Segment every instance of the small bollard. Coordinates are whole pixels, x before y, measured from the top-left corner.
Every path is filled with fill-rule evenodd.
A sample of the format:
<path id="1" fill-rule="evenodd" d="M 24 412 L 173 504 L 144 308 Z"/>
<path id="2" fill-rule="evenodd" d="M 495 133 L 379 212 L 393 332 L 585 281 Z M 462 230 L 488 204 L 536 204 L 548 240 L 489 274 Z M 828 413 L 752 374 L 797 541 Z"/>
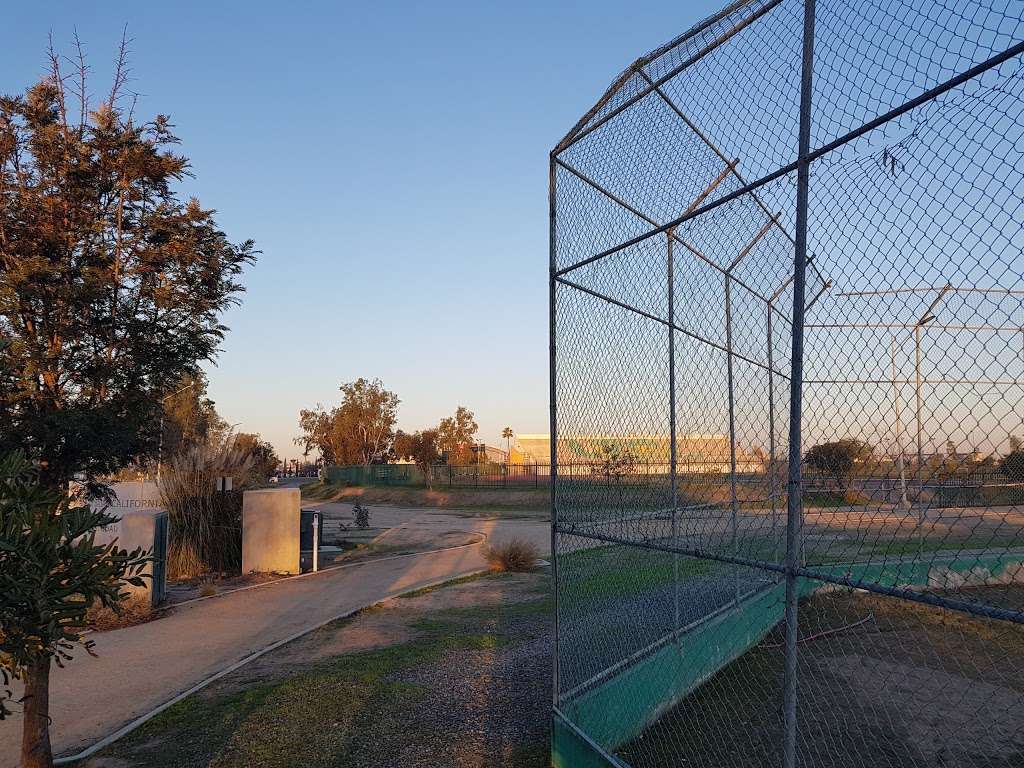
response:
<path id="1" fill-rule="evenodd" d="M 313 515 L 312 528 L 312 571 L 315 572 L 319 570 L 319 513 L 315 512 Z"/>

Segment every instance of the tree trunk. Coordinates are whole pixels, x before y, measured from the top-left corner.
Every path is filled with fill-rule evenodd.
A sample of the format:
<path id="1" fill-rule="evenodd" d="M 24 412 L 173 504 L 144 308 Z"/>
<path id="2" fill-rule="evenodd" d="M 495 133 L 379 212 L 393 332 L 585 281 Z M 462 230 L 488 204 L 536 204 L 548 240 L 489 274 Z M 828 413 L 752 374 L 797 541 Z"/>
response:
<path id="1" fill-rule="evenodd" d="M 53 768 L 52 752 L 49 731 L 49 694 L 50 660 L 48 656 L 30 665 L 24 676 L 25 694 L 23 709 L 23 734 L 21 756 L 21 768 Z"/>

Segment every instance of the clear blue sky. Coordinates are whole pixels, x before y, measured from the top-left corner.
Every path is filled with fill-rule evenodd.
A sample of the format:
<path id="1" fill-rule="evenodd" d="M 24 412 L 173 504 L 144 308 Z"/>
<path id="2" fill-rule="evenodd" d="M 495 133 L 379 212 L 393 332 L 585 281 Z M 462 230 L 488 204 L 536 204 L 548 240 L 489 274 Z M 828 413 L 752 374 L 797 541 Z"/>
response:
<path id="1" fill-rule="evenodd" d="M 185 189 L 219 211 L 219 223 L 235 241 L 252 237 L 264 254 L 246 274 L 244 303 L 225 318 L 231 329 L 211 377 L 211 394 L 223 416 L 241 430 L 259 432 L 291 456 L 299 408 L 336 402 L 340 381 L 377 376 L 402 397 L 399 425 L 410 430 L 431 425 L 462 403 L 476 412 L 483 439 L 497 444 L 502 426 L 525 432 L 547 432 L 547 153 L 626 65 L 716 10 L 722 2 L 589 2 L 339 3 L 329 2 L 15 3 L 3 9 L 8 34 L 0 51 L 0 92 L 20 92 L 44 71 L 47 34 L 67 53 L 76 27 L 89 53 L 95 94 L 108 89 L 112 60 L 124 24 L 132 41 L 132 88 L 142 94 L 137 114 L 170 113 L 197 177 Z"/>

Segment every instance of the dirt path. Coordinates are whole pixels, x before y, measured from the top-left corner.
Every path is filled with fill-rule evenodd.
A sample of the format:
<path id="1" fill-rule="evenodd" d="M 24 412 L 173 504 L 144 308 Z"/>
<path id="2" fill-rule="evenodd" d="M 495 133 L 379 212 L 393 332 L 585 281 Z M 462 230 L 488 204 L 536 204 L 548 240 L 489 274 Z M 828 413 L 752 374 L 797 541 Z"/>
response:
<path id="1" fill-rule="evenodd" d="M 370 562 L 301 579 L 286 580 L 181 607 L 158 621 L 95 635 L 97 658 L 81 653 L 63 669 L 54 671 L 51 693 L 52 734 L 55 754 L 73 754 L 255 651 L 342 614 L 408 590 L 484 568 L 483 544 L 458 549 Z M 478 531 L 496 541 L 521 534 L 543 543 L 546 525 L 536 522 L 457 518 L 466 524 L 458 529 Z M 17 715 L 0 723 L 0 768 L 15 768 L 22 721 Z M 449 525 L 447 520 L 439 520 L 435 525 Z"/>

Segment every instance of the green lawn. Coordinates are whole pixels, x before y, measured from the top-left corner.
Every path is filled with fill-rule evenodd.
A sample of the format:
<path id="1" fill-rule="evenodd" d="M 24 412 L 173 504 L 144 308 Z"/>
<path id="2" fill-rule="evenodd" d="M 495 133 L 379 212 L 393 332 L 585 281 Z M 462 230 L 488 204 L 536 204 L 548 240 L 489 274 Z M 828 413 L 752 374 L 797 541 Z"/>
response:
<path id="1" fill-rule="evenodd" d="M 575 600 L 596 600 L 631 596 L 664 585 L 673 583 L 677 573 L 680 581 L 709 573 L 724 567 L 716 562 L 645 549 L 615 545 L 577 551 L 559 556 L 560 575 L 571 588 Z"/>

